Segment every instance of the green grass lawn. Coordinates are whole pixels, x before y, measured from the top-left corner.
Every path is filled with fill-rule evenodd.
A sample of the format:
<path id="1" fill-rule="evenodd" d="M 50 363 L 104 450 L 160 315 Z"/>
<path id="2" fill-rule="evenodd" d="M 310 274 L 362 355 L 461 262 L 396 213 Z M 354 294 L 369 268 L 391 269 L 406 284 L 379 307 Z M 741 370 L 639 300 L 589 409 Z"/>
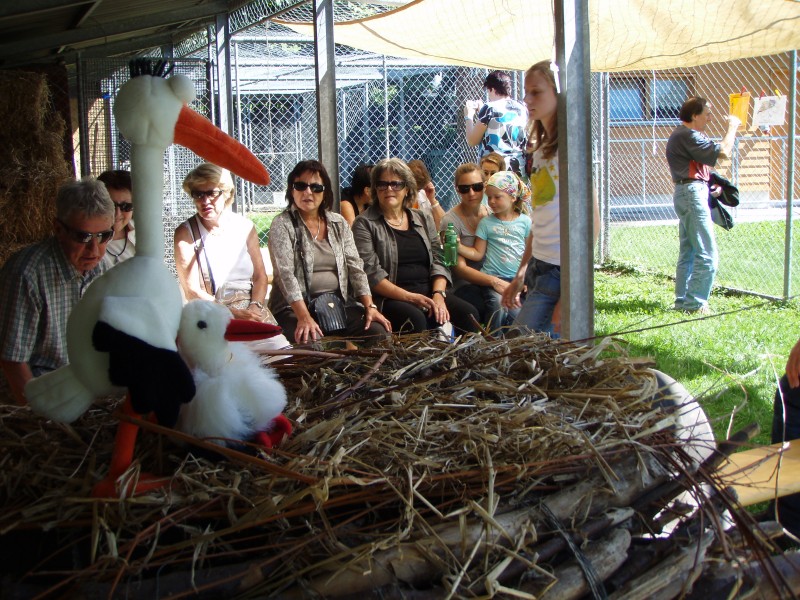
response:
<path id="1" fill-rule="evenodd" d="M 710 300 L 714 315 L 701 319 L 671 310 L 673 299 L 673 281 L 666 277 L 622 269 L 606 268 L 595 272 L 595 329 L 598 336 L 612 335 L 622 341 L 631 356 L 654 358 L 657 367 L 682 383 L 701 403 L 712 421 L 717 439 L 723 439 L 752 421 L 760 424 L 761 433 L 755 442 L 766 444 L 770 442 L 772 403 L 777 380 L 783 373 L 789 350 L 800 336 L 800 301 L 770 302 L 747 295 L 728 293 L 715 289 Z"/>
<path id="2" fill-rule="evenodd" d="M 782 220 L 752 223 L 738 223 L 730 232 L 715 227 L 716 238 L 720 253 L 719 268 L 716 282 L 722 286 L 778 297 L 783 297 L 785 224 Z M 658 273 L 673 275 L 678 253 L 678 225 L 660 225 L 656 226 L 611 226 L 609 241 L 609 259 L 616 263 L 622 263 Z M 790 296 L 800 294 L 800 223 L 793 230 L 793 255 L 792 276 L 793 284 Z"/>
<path id="3" fill-rule="evenodd" d="M 259 237 L 260 243 L 262 247 L 266 247 L 267 243 L 267 235 L 273 219 L 279 212 L 270 212 L 268 213 L 250 213 L 246 216 L 253 222 Z"/>

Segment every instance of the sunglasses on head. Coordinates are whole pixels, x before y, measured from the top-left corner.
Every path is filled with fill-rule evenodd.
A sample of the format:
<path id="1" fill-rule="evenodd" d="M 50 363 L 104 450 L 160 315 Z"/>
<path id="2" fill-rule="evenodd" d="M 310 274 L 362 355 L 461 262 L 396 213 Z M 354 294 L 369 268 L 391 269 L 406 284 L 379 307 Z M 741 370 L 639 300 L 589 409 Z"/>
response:
<path id="1" fill-rule="evenodd" d="M 96 237 L 99 244 L 104 244 L 110 240 L 114 233 L 113 229 L 108 230 L 95 233 L 87 232 L 72 228 L 61 220 L 57 219 L 61 226 L 66 230 L 73 241 L 83 244 L 89 244 Z"/>
<path id="2" fill-rule="evenodd" d="M 117 208 L 122 212 L 131 212 L 133 209 L 133 204 L 128 202 L 117 203 L 112 201 L 112 202 L 115 206 Z"/>
<path id="3" fill-rule="evenodd" d="M 396 180 L 392 181 L 377 181 L 375 185 L 376 189 L 379 190 L 384 191 L 390 188 L 394 191 L 402 190 L 406 187 L 406 183 L 403 181 Z"/>
<path id="4" fill-rule="evenodd" d="M 460 184 L 456 186 L 459 193 L 462 194 L 467 194 L 471 190 L 475 192 L 480 192 L 484 190 L 484 185 L 483 181 L 478 183 L 468 184 Z"/>
<path id="5" fill-rule="evenodd" d="M 211 190 L 192 190 L 190 195 L 193 199 L 198 200 L 202 200 L 208 198 L 211 200 L 215 200 L 221 196 L 225 191 L 221 189 L 213 189 Z"/>
<path id="6" fill-rule="evenodd" d="M 297 191 L 303 192 L 310 187 L 311 193 L 321 193 L 325 190 L 325 186 L 323 184 L 315 183 L 308 183 L 300 181 L 296 181 L 292 183 L 292 188 Z"/>

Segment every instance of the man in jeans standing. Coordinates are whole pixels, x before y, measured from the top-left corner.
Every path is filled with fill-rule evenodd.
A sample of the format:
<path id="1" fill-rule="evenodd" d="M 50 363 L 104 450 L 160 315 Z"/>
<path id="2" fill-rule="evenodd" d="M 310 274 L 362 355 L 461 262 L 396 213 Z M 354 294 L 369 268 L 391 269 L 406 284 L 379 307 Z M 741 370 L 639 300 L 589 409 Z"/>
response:
<path id="1" fill-rule="evenodd" d="M 731 114 L 726 117 L 727 130 L 720 144 L 713 142 L 704 134 L 706 126 L 712 118 L 711 106 L 705 98 L 693 97 L 685 101 L 680 110 L 679 117 L 682 122 L 671 134 L 666 146 L 666 157 L 675 187 L 673 198 L 674 207 L 679 219 L 679 256 L 676 271 L 675 298 L 675 309 L 694 313 L 709 314 L 708 300 L 717 270 L 718 256 L 708 202 L 709 192 L 718 197 L 720 189 L 709 190 L 709 181 L 711 169 L 719 158 L 730 158 L 740 120 Z"/>

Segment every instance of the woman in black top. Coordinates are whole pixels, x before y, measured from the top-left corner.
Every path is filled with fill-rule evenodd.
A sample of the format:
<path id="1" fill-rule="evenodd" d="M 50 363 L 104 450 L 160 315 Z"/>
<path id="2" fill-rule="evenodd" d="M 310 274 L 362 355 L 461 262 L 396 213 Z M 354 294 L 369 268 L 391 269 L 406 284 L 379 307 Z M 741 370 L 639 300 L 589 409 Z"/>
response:
<path id="1" fill-rule="evenodd" d="M 418 332 L 438 327 L 449 320 L 457 331 L 478 331 L 478 312 L 471 304 L 446 292 L 450 282 L 450 270 L 443 265 L 441 242 L 431 217 L 411 207 L 417 194 L 414 176 L 404 161 L 395 157 L 378 162 L 372 170 L 372 205 L 353 222 L 353 233 L 375 300 L 383 314 L 392 322 L 395 331 Z"/>

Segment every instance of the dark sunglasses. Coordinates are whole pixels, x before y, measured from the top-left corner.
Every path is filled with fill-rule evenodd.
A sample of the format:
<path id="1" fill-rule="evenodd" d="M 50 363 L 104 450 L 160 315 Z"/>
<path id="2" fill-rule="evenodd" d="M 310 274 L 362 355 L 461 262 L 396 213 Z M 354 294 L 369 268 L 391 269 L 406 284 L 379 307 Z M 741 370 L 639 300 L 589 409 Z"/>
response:
<path id="1" fill-rule="evenodd" d="M 321 193 L 325 190 L 325 186 L 323 184 L 315 183 L 308 183 L 300 181 L 292 182 L 292 188 L 297 191 L 303 192 L 310 187 L 311 193 Z"/>
<path id="2" fill-rule="evenodd" d="M 384 191 L 390 188 L 394 191 L 402 190 L 406 187 L 406 183 L 403 181 L 396 181 L 377 181 L 375 185 L 376 189 L 379 190 Z"/>
<path id="3" fill-rule="evenodd" d="M 122 212 L 131 212 L 133 209 L 133 204 L 128 202 L 118 203 L 112 201 L 112 202 L 115 206 L 117 208 Z"/>
<path id="4" fill-rule="evenodd" d="M 225 191 L 221 189 L 214 189 L 212 190 L 192 190 L 190 195 L 194 199 L 198 200 L 202 200 L 208 198 L 213 201 L 219 198 Z"/>
<path id="5" fill-rule="evenodd" d="M 470 189 L 475 192 L 480 192 L 484 190 L 484 185 L 483 181 L 478 183 L 468 184 L 460 184 L 456 186 L 459 193 L 461 194 L 465 194 L 469 193 Z"/>
<path id="6" fill-rule="evenodd" d="M 92 233 L 72 228 L 61 220 L 56 219 L 69 234 L 73 241 L 83 244 L 89 244 L 96 237 L 99 244 L 103 244 L 109 241 L 112 237 L 114 233 L 113 229 L 108 230 L 95 233 Z"/>

